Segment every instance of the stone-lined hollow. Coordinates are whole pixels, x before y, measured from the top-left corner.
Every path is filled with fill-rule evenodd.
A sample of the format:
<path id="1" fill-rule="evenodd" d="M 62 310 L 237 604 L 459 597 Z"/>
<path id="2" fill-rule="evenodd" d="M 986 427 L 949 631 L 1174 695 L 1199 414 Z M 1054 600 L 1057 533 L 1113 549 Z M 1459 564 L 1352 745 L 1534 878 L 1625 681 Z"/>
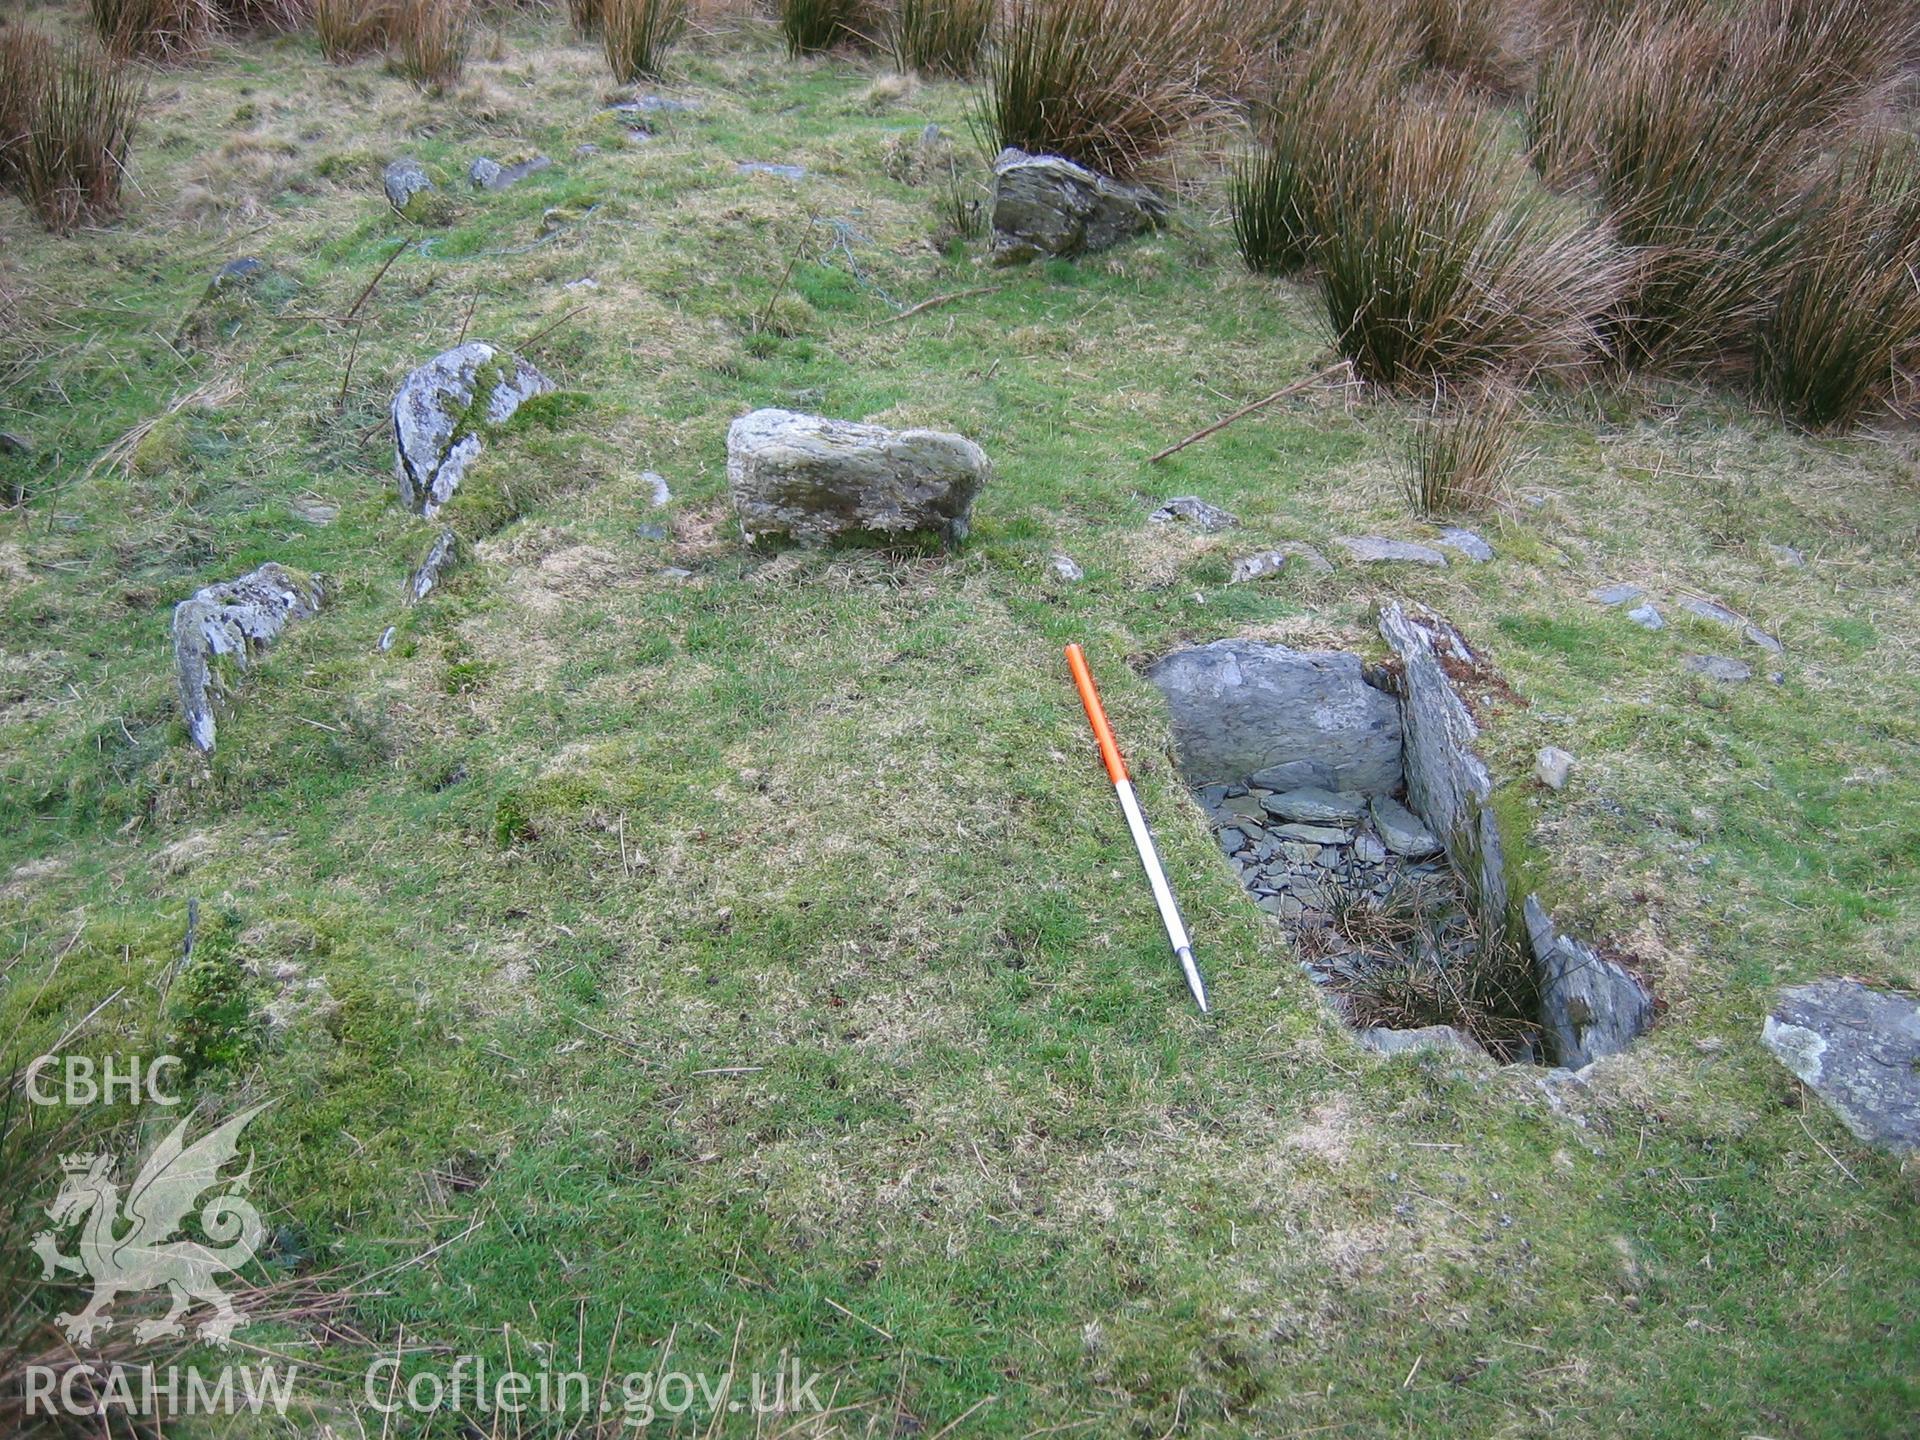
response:
<path id="1" fill-rule="evenodd" d="M 1232 867 L 1259 907 L 1296 933 L 1303 966 L 1372 1048 L 1386 1052 L 1432 1046 L 1488 1051 L 1501 1060 L 1579 1067 L 1625 1048 L 1651 1021 L 1651 996 L 1629 971 L 1558 932 L 1536 896 L 1518 900 L 1507 869 L 1488 771 L 1476 751 L 1477 726 L 1448 673 L 1472 671 L 1479 663 L 1457 630 L 1430 610 L 1392 605 L 1379 622 L 1397 664 L 1376 671 L 1349 652 L 1309 652 L 1233 639 L 1171 652 L 1146 671 L 1168 701 L 1173 759 L 1208 817 Z"/>

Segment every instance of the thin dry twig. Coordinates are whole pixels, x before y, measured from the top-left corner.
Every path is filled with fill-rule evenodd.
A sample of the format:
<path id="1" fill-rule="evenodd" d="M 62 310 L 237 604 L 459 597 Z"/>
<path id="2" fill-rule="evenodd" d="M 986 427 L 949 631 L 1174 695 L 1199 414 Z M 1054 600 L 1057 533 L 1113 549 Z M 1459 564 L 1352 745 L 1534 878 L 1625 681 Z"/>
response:
<path id="1" fill-rule="evenodd" d="M 1352 370 L 1351 362 L 1343 360 L 1323 370 L 1294 382 L 1233 412 L 1149 457 L 1145 463 L 1152 464 L 1159 462 L 1268 405 L 1306 389 L 1338 373 L 1345 372 L 1351 380 Z"/>
<path id="2" fill-rule="evenodd" d="M 894 324 L 930 310 L 958 300 L 991 293 L 1002 287 L 996 286 L 980 286 L 933 297 L 882 319 L 876 323 L 880 327 Z"/>

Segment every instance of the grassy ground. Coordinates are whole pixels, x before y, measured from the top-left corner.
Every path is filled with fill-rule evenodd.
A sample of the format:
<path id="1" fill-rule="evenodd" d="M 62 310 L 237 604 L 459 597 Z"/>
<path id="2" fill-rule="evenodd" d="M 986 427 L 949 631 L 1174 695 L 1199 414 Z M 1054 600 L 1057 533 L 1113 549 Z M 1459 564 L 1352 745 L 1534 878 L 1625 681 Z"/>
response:
<path id="1" fill-rule="evenodd" d="M 307 38 L 255 43 L 155 79 L 127 223 L 61 241 L 0 210 L 0 283 L 11 298 L 0 427 L 28 431 L 39 459 L 0 458 L 30 499 L 0 518 L 5 655 L 2 1029 L 29 1056 L 112 995 L 79 1043 L 97 1052 L 187 1048 L 207 1104 L 277 1101 L 250 1132 L 269 1219 L 363 1294 L 350 1318 L 379 1341 L 521 1357 L 536 1343 L 643 1369 L 667 1339 L 689 1368 L 772 1368 L 783 1347 L 829 1375 L 838 1428 L 856 1434 L 1896 1436 L 1920 1428 L 1914 1178 L 1856 1143 L 1760 1049 L 1757 1029 L 1776 985 L 1829 974 L 1920 986 L 1920 685 L 1913 630 L 1920 509 L 1910 437 L 1810 442 L 1705 392 L 1598 392 L 1538 398 L 1522 500 L 1484 527 L 1502 557 L 1489 566 L 1224 584 L 1231 560 L 1269 543 L 1374 529 L 1419 539 L 1396 488 L 1403 410 L 1317 399 L 1250 419 L 1150 470 L 1146 454 L 1307 369 L 1323 351 L 1310 292 L 1240 272 L 1209 180 L 1193 181 L 1180 228 L 1098 259 L 997 274 L 935 235 L 942 185 L 908 183 L 920 128 L 942 124 L 977 177 L 963 88 L 893 89 L 851 61 L 789 64 L 759 27 L 680 52 L 664 92 L 702 101 L 643 147 L 623 145 L 597 52 L 548 25 L 518 29 L 450 95 L 427 99 L 373 65 L 327 68 Z M 1502 791 L 1562 922 L 1639 962 L 1665 1006 L 1651 1038 L 1556 1099 L 1532 1072 L 1363 1056 L 1233 880 L 1158 747 L 1165 719 L 1127 661 L 1229 633 L 1379 652 L 1370 616 L 1386 594 L 1426 600 L 1461 624 L 1515 689 L 1486 738 L 1497 774 L 1521 777 L 1549 741 L 1582 758 L 1568 792 Z M 724 510 L 725 424 L 760 404 L 966 432 L 999 466 L 957 556 L 751 554 Z M 384 406 L 400 376 L 462 333 L 528 350 L 575 397 L 491 448 L 448 513 L 477 557 L 417 610 L 400 587 L 433 533 L 394 504 Z M 168 683 L 168 606 L 268 559 L 327 575 L 336 598 L 257 667 L 209 762 L 187 749 Z M 1185 1002 L 1058 656 L 1069 639 L 1089 645 L 1220 1001 L 1207 1021 Z M 1784 639 L 1783 683 L 1723 688 L 1682 674 L 1679 658 L 1733 643 L 1687 622 L 1649 636 L 1584 596 L 1613 579 L 1726 599 Z M 188 323 L 214 266 L 259 253 L 292 282 L 220 323 Z M 378 172 L 403 152 L 439 172 L 456 213 L 423 233 L 387 208 Z M 1184 492 L 1237 511 L 1240 530 L 1193 538 L 1144 525 L 1155 502 Z M 466 192 L 469 159 L 541 150 L 558 163 L 499 196 Z M 191 898 L 202 911 L 195 965 L 163 996 Z M 895 307 L 985 283 L 999 288 L 890 325 Z M 400 239 L 412 245 L 350 325 L 339 321 Z M 162 415 L 121 466 L 88 466 L 124 433 Z M 805 164 L 803 182 L 737 172 L 741 159 Z M 1054 548 L 1086 566 L 1078 587 L 1046 575 Z M 669 477 L 673 506 L 649 513 L 645 469 Z"/>

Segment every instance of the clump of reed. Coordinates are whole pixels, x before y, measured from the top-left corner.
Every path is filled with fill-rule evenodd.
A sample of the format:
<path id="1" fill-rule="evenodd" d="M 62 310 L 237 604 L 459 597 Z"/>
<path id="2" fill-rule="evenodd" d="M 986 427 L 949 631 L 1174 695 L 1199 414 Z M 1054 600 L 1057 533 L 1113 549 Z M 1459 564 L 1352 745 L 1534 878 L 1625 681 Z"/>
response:
<path id="1" fill-rule="evenodd" d="M 1166 0 L 1144 5 L 1124 0 L 1009 0 L 998 24 L 985 69 L 982 127 L 998 146 L 1065 157 L 1107 175 L 1126 178 L 1163 153 L 1178 134 L 1218 106 L 1209 81 L 1219 78 L 1222 65 L 1220 11 L 1214 0 Z"/>
<path id="2" fill-rule="evenodd" d="M 22 198 L 43 224 L 58 234 L 118 217 L 126 170 L 145 90 L 134 70 L 93 44 L 76 38 L 56 45 L 13 26 L 0 34 L 0 135 L 0 182 Z"/>
<path id="3" fill-rule="evenodd" d="M 996 0 L 896 0 L 888 17 L 886 42 L 898 70 L 965 79 L 974 76 L 993 25 Z"/>
<path id="4" fill-rule="evenodd" d="M 689 24 L 689 0 L 602 0 L 601 35 L 603 50 L 616 84 L 659 77 L 667 51 L 683 36 Z"/>
<path id="5" fill-rule="evenodd" d="M 778 11 L 781 30 L 791 56 L 796 57 L 823 53 L 844 45 L 873 45 L 880 35 L 883 22 L 872 0 L 779 0 Z"/>
<path id="6" fill-rule="evenodd" d="M 468 50 L 471 0 L 399 0 L 394 13 L 392 38 L 397 50 L 395 61 L 397 71 L 423 88 L 439 91 L 458 79 L 463 70 Z"/>

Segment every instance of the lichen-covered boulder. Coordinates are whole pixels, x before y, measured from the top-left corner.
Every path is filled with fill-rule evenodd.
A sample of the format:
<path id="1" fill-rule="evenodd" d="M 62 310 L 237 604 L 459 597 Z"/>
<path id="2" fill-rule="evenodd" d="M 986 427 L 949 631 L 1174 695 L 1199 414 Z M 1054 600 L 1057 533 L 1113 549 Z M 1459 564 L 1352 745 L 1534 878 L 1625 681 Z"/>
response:
<path id="1" fill-rule="evenodd" d="M 981 447 L 959 435 L 927 430 L 895 431 L 873 425 L 820 418 L 777 409 L 761 409 L 736 419 L 728 429 L 728 491 L 743 533 L 750 543 L 768 537 L 785 537 L 801 544 L 819 545 L 850 536 L 894 539 L 931 532 L 950 545 L 966 538 L 972 502 L 993 471 Z"/>
<path id="2" fill-rule="evenodd" d="M 1401 719 L 1395 699 L 1366 682 L 1358 655 L 1308 652 L 1238 640 L 1223 640 L 1170 653 L 1146 669 L 1147 677 L 1163 692 L 1170 710 L 1172 755 L 1188 785 L 1245 784 L 1254 775 L 1284 766 L 1302 783 L 1370 794 L 1390 794 L 1401 785 Z"/>
<path id="3" fill-rule="evenodd" d="M 419 160 L 403 156 L 388 165 L 380 175 L 380 186 L 386 190 L 386 202 L 411 220 L 415 214 L 415 199 L 432 193 L 435 183 Z"/>
<path id="4" fill-rule="evenodd" d="M 1120 183 L 1059 156 L 1034 156 L 1010 146 L 995 159 L 991 224 L 993 260 L 999 264 L 1018 263 L 1045 256 L 1070 256 L 1102 250 L 1163 224 L 1168 213 L 1165 202 L 1148 190 Z"/>
<path id="5" fill-rule="evenodd" d="M 554 383 L 528 362 L 481 342 L 471 342 L 443 353 L 410 373 L 397 391 L 390 407 L 396 448 L 396 476 L 401 502 L 412 512 L 431 518 L 451 497 L 472 460 L 481 452 L 487 431 L 504 424 L 527 399 L 554 391 Z"/>
<path id="6" fill-rule="evenodd" d="M 175 607 L 173 621 L 176 684 L 191 742 L 204 753 L 213 751 L 217 732 L 213 705 L 228 687 L 220 662 L 229 656 L 235 669 L 245 669 L 254 654 L 270 645 L 288 623 L 315 615 L 325 599 L 320 581 L 270 562 L 237 579 L 205 587 Z"/>

